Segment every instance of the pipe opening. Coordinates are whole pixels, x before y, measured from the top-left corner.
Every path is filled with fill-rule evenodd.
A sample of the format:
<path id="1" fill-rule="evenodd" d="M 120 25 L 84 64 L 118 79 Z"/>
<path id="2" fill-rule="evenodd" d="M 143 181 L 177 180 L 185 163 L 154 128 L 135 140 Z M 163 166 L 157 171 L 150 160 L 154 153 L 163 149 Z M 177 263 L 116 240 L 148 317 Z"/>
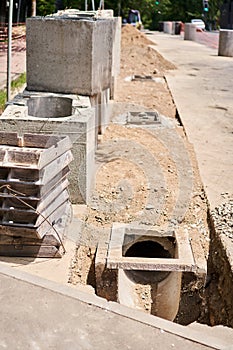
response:
<path id="1" fill-rule="evenodd" d="M 175 256 L 159 243 L 151 240 L 147 240 L 145 241 L 140 241 L 135 243 L 129 247 L 123 255 L 127 257 L 150 258 L 172 258 Z M 165 279 L 171 272 L 165 271 L 159 271 L 137 270 L 125 270 L 125 273 L 129 279 L 135 283 L 146 284 L 157 283 Z"/>
<path id="2" fill-rule="evenodd" d="M 66 117 L 72 115 L 72 99 L 64 97 L 45 96 L 47 97 L 31 97 L 27 102 L 28 110 L 28 114 L 31 116 L 39 118 L 53 118 Z"/>
<path id="3" fill-rule="evenodd" d="M 126 252 L 124 256 L 129 257 L 136 257 L 155 258 L 172 258 L 172 257 L 168 250 L 167 250 L 160 244 L 156 242 L 151 240 L 146 240 L 148 241 L 142 241 L 134 243 Z"/>

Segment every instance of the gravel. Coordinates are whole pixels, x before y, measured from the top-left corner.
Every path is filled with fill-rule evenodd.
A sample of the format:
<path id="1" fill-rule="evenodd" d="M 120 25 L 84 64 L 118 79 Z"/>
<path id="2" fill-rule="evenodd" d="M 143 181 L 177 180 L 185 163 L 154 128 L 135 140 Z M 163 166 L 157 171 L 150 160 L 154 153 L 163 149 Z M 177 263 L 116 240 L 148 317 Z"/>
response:
<path id="1" fill-rule="evenodd" d="M 233 199 L 230 199 L 229 201 L 216 208 L 211 212 L 211 216 L 214 222 L 214 225 L 216 230 L 219 234 L 223 234 L 230 238 L 233 242 Z"/>

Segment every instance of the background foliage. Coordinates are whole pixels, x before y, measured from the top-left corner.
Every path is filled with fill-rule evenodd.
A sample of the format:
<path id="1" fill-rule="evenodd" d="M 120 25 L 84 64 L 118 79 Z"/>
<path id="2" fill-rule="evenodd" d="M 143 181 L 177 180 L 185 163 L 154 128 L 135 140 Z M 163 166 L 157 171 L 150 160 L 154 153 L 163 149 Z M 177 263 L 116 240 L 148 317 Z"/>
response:
<path id="1" fill-rule="evenodd" d="M 140 11 L 144 27 L 152 29 L 156 29 L 158 26 L 158 22 L 167 20 L 176 21 L 189 22 L 193 18 L 203 18 L 207 24 L 217 22 L 220 14 L 220 8 L 224 0 L 209 0 L 209 11 L 205 13 L 203 11 L 203 0 L 104 0 L 105 9 L 110 8 L 114 10 L 114 14 L 122 16 L 123 18 L 127 18 L 129 9 L 136 9 Z M 37 15 L 41 15 L 43 16 L 55 12 L 55 4 L 60 5 L 64 8 L 76 8 L 84 11 L 85 4 L 85 0 L 37 0 Z M 92 10 L 92 0 L 87 0 L 88 9 Z M 99 6 L 100 0 L 94 0 L 96 10 Z"/>

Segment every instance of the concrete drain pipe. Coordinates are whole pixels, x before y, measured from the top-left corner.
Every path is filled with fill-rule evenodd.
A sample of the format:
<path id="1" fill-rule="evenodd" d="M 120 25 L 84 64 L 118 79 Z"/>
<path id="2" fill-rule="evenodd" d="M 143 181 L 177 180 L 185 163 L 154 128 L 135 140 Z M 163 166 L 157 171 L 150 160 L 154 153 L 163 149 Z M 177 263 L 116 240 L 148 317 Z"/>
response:
<path id="1" fill-rule="evenodd" d="M 178 312 L 181 286 L 181 272 L 158 271 L 144 270 L 127 270 L 119 269 L 118 282 L 118 298 L 119 302 L 125 305 L 150 312 L 152 314 L 169 320 L 173 320 Z M 167 238 L 139 236 L 136 240 L 129 245 L 123 247 L 123 256 L 128 257 L 132 257 L 152 259 L 154 258 L 167 259 L 171 259 L 175 258 L 175 240 L 171 238 Z"/>
<path id="2" fill-rule="evenodd" d="M 179 307 L 181 287 L 182 271 L 195 272 L 196 268 L 188 237 L 184 233 L 172 231 L 166 232 L 163 231 L 159 232 L 152 229 L 148 229 L 126 225 L 114 224 L 113 226 L 108 249 L 107 264 L 108 269 L 117 269 L 117 276 L 118 280 L 117 287 L 117 294 L 118 302 L 127 306 L 145 311 L 154 315 L 173 321 L 178 311 Z"/>

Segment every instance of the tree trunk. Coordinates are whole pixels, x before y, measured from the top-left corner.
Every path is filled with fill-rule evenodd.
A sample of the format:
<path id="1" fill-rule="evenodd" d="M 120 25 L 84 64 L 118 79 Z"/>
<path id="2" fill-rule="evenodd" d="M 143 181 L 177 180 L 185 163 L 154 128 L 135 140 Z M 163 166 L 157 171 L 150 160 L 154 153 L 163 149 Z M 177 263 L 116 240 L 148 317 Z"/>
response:
<path id="1" fill-rule="evenodd" d="M 32 0 L 32 11 L 31 15 L 34 16 L 36 16 L 36 0 Z"/>

